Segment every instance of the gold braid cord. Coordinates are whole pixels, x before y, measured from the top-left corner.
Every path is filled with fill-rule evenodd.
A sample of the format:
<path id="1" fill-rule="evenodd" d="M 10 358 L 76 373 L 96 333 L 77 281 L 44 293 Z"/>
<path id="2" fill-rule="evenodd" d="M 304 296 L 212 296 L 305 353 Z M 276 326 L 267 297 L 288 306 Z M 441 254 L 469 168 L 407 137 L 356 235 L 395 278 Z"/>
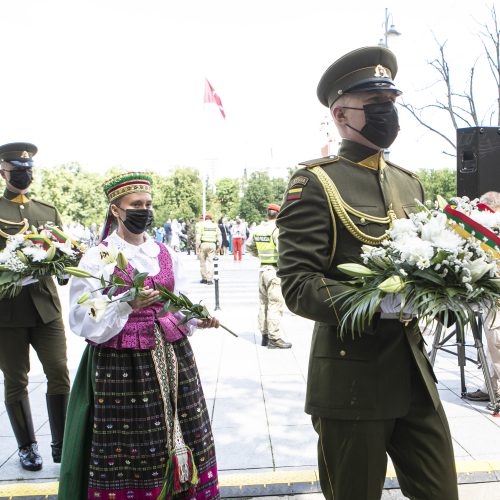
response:
<path id="1" fill-rule="evenodd" d="M 7 239 L 11 236 L 13 236 L 24 233 L 28 229 L 29 225 L 29 221 L 25 218 L 20 222 L 16 222 L 10 221 L 3 219 L 0 218 L 0 223 L 2 223 L 8 225 L 18 226 L 22 226 L 20 230 L 16 233 L 13 235 L 7 233 L 0 229 L 0 235 L 5 238 Z"/>
<path id="2" fill-rule="evenodd" d="M 385 233 L 378 237 L 371 236 L 361 231 L 351 218 L 349 213 L 357 217 L 366 219 L 367 221 L 379 224 L 387 224 L 391 229 L 393 220 L 397 217 L 392 209 L 389 210 L 386 217 L 378 217 L 366 214 L 359 211 L 348 205 L 342 198 L 336 186 L 332 180 L 321 167 L 316 166 L 309 169 L 318 179 L 322 185 L 328 197 L 329 203 L 333 208 L 339 219 L 349 232 L 350 234 L 363 243 L 374 246 L 378 245 L 389 236 Z"/>

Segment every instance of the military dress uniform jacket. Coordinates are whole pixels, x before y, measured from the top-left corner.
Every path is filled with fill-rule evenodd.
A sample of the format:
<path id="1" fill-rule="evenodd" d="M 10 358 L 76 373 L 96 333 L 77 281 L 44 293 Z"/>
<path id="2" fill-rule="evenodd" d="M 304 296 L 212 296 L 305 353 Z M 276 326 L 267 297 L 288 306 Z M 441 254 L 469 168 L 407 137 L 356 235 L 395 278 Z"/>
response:
<path id="1" fill-rule="evenodd" d="M 41 321 L 45 324 L 61 317 L 61 307 L 53 277 L 42 278 L 39 282 L 24 287 L 19 295 L 11 299 L 0 300 L 0 316 L 2 320 L 2 327 L 29 327 L 34 326 Z M 32 225 L 36 227 L 49 222 L 58 226 L 62 225 L 60 214 L 54 206 L 41 201 L 29 198 L 25 194 L 21 204 L 11 199 L 19 200 L 19 195 L 6 190 L 0 200 L 0 250 L 5 248 L 6 240 L 5 234 L 13 235 L 30 229 Z M 26 219 L 26 223 L 22 222 Z"/>
<path id="2" fill-rule="evenodd" d="M 359 261 L 362 244 L 376 245 L 389 227 L 390 217 L 405 218 L 415 209 L 416 199 L 423 200 L 423 187 L 413 174 L 383 160 L 381 153 L 344 139 L 338 156 L 308 162 L 292 176 L 277 222 L 280 236 L 278 275 L 282 281 L 282 290 L 288 308 L 296 314 L 315 321 L 311 347 L 305 409 L 307 413 L 321 417 L 340 419 L 375 419 L 396 418 L 407 413 L 415 377 L 420 378 L 435 407 L 440 404 L 432 369 L 423 348 L 423 340 L 415 320 L 407 326 L 397 320 L 376 319 L 361 332 L 349 332 L 341 339 L 338 333 L 341 305 L 332 306 L 330 300 L 344 288 L 336 281 L 350 279 L 336 268 L 339 264 Z"/>

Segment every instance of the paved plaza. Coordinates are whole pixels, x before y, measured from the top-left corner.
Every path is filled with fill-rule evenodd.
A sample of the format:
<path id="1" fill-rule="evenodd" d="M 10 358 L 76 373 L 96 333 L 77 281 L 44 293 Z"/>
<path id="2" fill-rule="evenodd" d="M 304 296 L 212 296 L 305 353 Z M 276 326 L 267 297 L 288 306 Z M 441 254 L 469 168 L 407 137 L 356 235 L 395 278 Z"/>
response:
<path id="1" fill-rule="evenodd" d="M 311 499 L 320 498 L 317 479 L 316 438 L 309 417 L 303 412 L 312 322 L 286 311 L 283 323 L 286 340 L 294 344 L 290 350 L 269 350 L 261 346 L 257 326 L 258 296 L 258 260 L 246 254 L 241 263 L 235 263 L 229 254 L 219 258 L 220 310 L 215 311 L 215 287 L 201 284 L 196 257 L 181 254 L 191 285 L 189 296 L 194 301 L 202 300 L 222 322 L 239 334 L 239 339 L 222 330 L 200 330 L 193 336 L 192 341 L 213 426 L 223 497 L 289 496 Z M 473 403 L 461 399 L 459 368 L 455 356 L 439 350 L 436 361 L 436 374 L 439 380 L 439 390 L 450 423 L 460 484 L 461 499 L 500 498 L 500 418 L 494 418 L 483 403 Z M 16 444 L 3 404 L 0 409 L 0 498 L 22 496 L 20 492 L 27 498 L 54 498 L 59 467 L 50 460 L 50 432 L 45 404 L 45 377 L 33 352 L 29 388 L 35 426 L 44 460 L 43 470 L 36 472 L 22 471 L 18 461 Z M 73 378 L 86 343 L 67 329 L 69 366 Z M 466 362 L 466 383 L 473 390 L 481 385 L 483 375 L 472 362 Z M 384 499 L 404 498 L 398 491 L 393 468 L 389 465 Z M 61 287 L 60 292 L 63 308 L 67 311 L 68 287 Z M 475 358 L 475 349 L 468 348 L 469 356 Z"/>

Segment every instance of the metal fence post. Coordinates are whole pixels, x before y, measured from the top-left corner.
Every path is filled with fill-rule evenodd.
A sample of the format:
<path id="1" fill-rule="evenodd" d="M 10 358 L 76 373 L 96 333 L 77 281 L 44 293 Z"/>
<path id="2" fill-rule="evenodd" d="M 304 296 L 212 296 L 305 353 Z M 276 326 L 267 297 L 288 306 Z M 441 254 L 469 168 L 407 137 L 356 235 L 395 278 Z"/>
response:
<path id="1" fill-rule="evenodd" d="M 219 259 L 217 255 L 214 258 L 214 271 L 215 293 L 215 310 L 220 310 L 219 295 L 219 280 L 218 263 Z"/>

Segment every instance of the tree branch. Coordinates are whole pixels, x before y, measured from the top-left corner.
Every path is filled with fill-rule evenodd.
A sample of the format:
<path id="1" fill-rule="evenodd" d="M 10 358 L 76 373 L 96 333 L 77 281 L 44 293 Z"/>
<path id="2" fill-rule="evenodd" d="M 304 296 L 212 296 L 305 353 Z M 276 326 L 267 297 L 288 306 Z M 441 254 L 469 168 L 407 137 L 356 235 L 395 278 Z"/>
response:
<path id="1" fill-rule="evenodd" d="M 418 115 L 414 107 L 410 105 L 400 101 L 400 105 L 405 109 L 410 112 L 417 121 L 426 128 L 442 137 L 445 140 L 456 150 L 456 144 L 451 140 L 444 134 L 428 124 Z"/>

